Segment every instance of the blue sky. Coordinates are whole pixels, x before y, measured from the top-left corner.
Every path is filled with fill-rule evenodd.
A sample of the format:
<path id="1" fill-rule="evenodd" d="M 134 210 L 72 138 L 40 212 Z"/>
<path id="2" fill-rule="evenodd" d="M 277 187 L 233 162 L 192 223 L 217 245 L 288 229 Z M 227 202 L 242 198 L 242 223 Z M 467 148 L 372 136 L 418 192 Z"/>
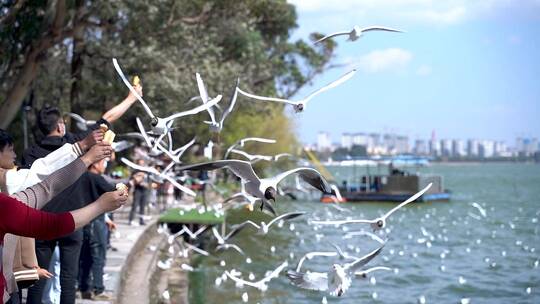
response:
<path id="1" fill-rule="evenodd" d="M 361 26 L 382 25 L 406 30 L 403 34 L 371 32 L 354 42 L 347 42 L 345 37 L 334 38 L 338 43 L 337 53 L 333 63 L 343 63 L 347 66 L 330 70 L 319 76 L 295 96 L 299 98 L 332 81 L 351 69 L 357 68 L 356 76 L 341 86 L 322 94 L 311 100 L 305 112 L 294 115 L 301 141 L 308 143 L 315 142 L 318 131 L 327 131 L 337 143 L 342 132 L 395 132 L 409 136 L 411 140 L 430 137 L 434 129 L 438 138 L 471 138 L 504 140 L 511 146 L 518 135 L 540 137 L 540 0 L 525 0 L 519 1 L 497 0 L 474 1 L 456 0 L 441 1 L 431 0 L 290 0 L 297 8 L 299 28 L 295 31 L 292 39 L 307 38 L 310 32 L 318 31 L 324 34 L 351 29 L 355 25 Z"/>

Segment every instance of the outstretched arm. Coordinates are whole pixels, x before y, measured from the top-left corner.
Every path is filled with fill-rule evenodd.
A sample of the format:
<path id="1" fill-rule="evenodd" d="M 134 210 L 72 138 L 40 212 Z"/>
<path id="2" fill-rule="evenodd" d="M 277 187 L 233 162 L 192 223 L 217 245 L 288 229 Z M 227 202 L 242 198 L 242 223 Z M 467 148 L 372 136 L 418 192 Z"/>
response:
<path id="1" fill-rule="evenodd" d="M 135 96 L 135 95 L 130 92 L 126 98 L 119 104 L 115 106 L 106 112 L 102 117 L 104 119 L 110 123 L 112 123 L 120 118 L 137 100 Z M 142 86 L 140 85 L 136 85 L 135 88 L 137 92 L 141 96 L 143 95 L 142 90 Z"/>

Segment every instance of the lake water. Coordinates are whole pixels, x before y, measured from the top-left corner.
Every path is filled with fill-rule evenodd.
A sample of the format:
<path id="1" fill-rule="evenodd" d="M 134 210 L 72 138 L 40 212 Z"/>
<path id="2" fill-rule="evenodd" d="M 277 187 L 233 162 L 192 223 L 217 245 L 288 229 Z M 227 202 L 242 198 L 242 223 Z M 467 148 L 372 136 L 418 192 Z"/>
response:
<path id="1" fill-rule="evenodd" d="M 386 235 L 388 241 L 381 254 L 366 266 L 390 266 L 394 271 L 375 272 L 366 279 L 354 279 L 351 288 L 340 298 L 330 296 L 326 293 L 302 290 L 291 285 L 284 272 L 269 283 L 267 291 L 263 292 L 248 286 L 238 289 L 230 279 L 216 287 L 215 281 L 225 270 L 236 269 L 246 281 L 251 272 L 257 280 L 287 259 L 290 269 L 295 268 L 300 257 L 309 251 L 332 251 L 331 243 L 336 243 L 352 255 L 361 256 L 377 247 L 377 243 L 369 238 L 360 236 L 342 239 L 347 232 L 370 229 L 365 225 L 346 225 L 348 231 L 332 226 L 321 226 L 316 232 L 313 225 L 308 225 L 308 218 L 340 219 L 350 216 L 357 218 L 374 218 L 396 205 L 389 203 L 348 203 L 340 205 L 353 213 L 343 213 L 317 201 L 300 200 L 296 201 L 278 200 L 276 206 L 279 213 L 297 210 L 309 213 L 280 227 L 274 226 L 266 236 L 257 236 L 251 228 L 245 229 L 231 241 L 245 250 L 246 256 L 230 251 L 211 257 L 194 257 L 193 264 L 199 270 L 190 274 L 190 303 L 243 303 L 242 294 L 247 291 L 249 303 L 320 303 L 325 295 L 329 303 L 421 303 L 422 298 L 427 303 L 459 303 L 464 298 L 469 298 L 471 303 L 540 303 L 540 222 L 540 166 L 533 164 L 436 164 L 420 170 L 424 173 L 443 174 L 445 186 L 453 192 L 451 202 L 416 203 L 407 206 L 389 217 Z M 232 213 L 228 219 L 230 224 L 237 223 L 248 217 L 255 222 L 263 220 L 267 222 L 272 218 L 261 213 L 240 209 Z M 327 272 L 333 262 L 344 262 L 333 258 L 320 257 L 304 262 L 303 270 Z M 359 174 L 360 168 L 330 168 L 338 180 Z M 471 205 L 475 201 L 486 208 L 487 217 L 483 218 Z M 227 265 L 220 266 L 222 259 Z M 273 245 L 276 252 L 270 252 Z M 252 263 L 246 262 L 248 256 Z"/>

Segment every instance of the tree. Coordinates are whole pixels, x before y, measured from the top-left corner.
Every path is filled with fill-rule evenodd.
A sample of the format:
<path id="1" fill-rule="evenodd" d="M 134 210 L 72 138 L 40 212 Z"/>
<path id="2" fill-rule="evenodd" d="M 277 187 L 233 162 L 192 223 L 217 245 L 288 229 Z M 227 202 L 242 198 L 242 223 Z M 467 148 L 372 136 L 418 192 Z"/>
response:
<path id="1" fill-rule="evenodd" d="M 1 106 L 0 120 L 5 128 L 12 120 L 31 87 L 36 97 L 35 108 L 47 103 L 60 105 L 65 111 L 71 109 L 90 118 L 97 118 L 104 110 L 124 97 L 127 91 L 112 67 L 111 59 L 116 56 L 127 75 L 141 75 L 144 88 L 144 97 L 156 113 L 163 114 L 195 106 L 186 102 L 189 98 L 198 94 L 194 74 L 200 72 L 211 95 L 223 94 L 225 105 L 237 76 L 243 89 L 265 95 L 290 97 L 329 65 L 336 44 L 331 41 L 315 46 L 306 40 L 290 41 L 290 34 L 296 27 L 296 13 L 294 7 L 283 0 L 147 1 L 81 1 L 11 1 L 4 0 L 2 6 L 1 23 L 10 25 L 1 29 L 2 46 L 11 51 L 1 54 L 3 85 L 1 89 L 6 98 Z M 236 109 L 226 123 L 220 140 L 226 145 L 245 135 L 275 137 L 279 135 L 280 145 L 268 145 L 264 148 L 283 152 L 292 148 L 296 143 L 292 125 L 281 104 L 258 102 L 239 98 Z M 211 136 L 206 125 L 199 123 L 208 116 L 201 114 L 180 120 L 174 134 L 177 143 L 186 142 L 197 134 L 201 143 L 206 143 Z M 135 116 L 147 119 L 141 108 L 137 106 L 114 126 L 116 132 L 133 131 Z M 49 42 L 40 48 L 36 59 L 28 55 L 45 40 Z M 31 73 L 27 73 L 24 68 L 27 64 L 31 66 Z M 312 34 L 311 40 L 319 38 L 321 34 Z"/>

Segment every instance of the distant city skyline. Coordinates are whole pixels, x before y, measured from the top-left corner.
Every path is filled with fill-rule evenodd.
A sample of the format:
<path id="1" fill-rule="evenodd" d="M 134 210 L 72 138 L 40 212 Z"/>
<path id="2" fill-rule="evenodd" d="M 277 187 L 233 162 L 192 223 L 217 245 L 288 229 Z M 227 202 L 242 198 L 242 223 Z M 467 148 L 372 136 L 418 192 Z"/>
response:
<path id="1" fill-rule="evenodd" d="M 393 133 L 369 132 L 350 132 L 342 133 L 338 141 L 326 132 L 319 132 L 315 143 L 306 144 L 305 147 L 323 153 L 333 152 L 340 150 L 340 155 L 344 155 L 352 152 L 357 153 L 356 146 L 362 146 L 367 155 L 376 156 L 410 154 L 425 156 L 459 158 L 476 158 L 511 157 L 522 156 L 527 157 L 536 155 L 540 150 L 540 146 L 538 138 L 534 137 L 517 137 L 513 146 L 504 141 L 482 138 L 469 138 L 463 139 L 437 138 L 434 134 L 429 138 L 423 138 L 411 139 L 405 135 Z"/>
<path id="2" fill-rule="evenodd" d="M 382 25 L 405 30 L 403 34 L 376 32 L 368 33 L 355 42 L 348 42 L 342 37 L 333 39 L 338 43 L 334 63 L 342 63 L 346 66 L 332 69 L 315 78 L 312 84 L 305 87 L 294 98 L 299 98 L 328 83 L 354 67 L 358 70 L 355 77 L 335 89 L 325 92 L 310 101 L 308 108 L 301 114 L 291 114 L 295 119 L 300 140 L 305 143 L 315 143 L 318 131 L 326 131 L 336 138 L 342 133 L 369 130 L 407 135 L 411 140 L 430 137 L 434 129 L 438 138 L 483 138 L 512 143 L 518 137 L 540 137 L 540 88 L 537 84 L 540 72 L 540 2 L 532 0 L 515 2 L 498 0 L 478 1 L 449 0 L 445 1 L 403 0 L 358 1 L 290 0 L 297 8 L 299 28 L 293 33 L 292 41 L 299 38 L 306 39 L 311 32 L 328 33 L 350 29 L 354 26 Z"/>

